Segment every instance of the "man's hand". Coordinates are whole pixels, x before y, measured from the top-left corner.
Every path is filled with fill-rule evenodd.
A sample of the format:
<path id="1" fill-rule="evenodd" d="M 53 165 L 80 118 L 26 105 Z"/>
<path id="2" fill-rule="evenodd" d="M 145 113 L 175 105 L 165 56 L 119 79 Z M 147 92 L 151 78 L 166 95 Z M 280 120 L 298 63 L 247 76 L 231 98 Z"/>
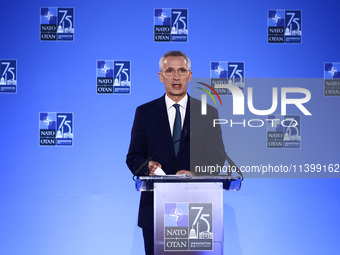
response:
<path id="1" fill-rule="evenodd" d="M 193 173 L 191 171 L 185 170 L 178 170 L 180 171 L 176 172 L 176 175 L 181 174 L 188 174 L 192 176 L 193 176 Z"/>
<path id="2" fill-rule="evenodd" d="M 149 173 L 150 177 L 152 175 L 154 175 L 154 173 L 158 167 L 161 168 L 162 168 L 160 163 L 159 163 L 155 161 L 149 161 L 148 165 L 149 169 Z"/>

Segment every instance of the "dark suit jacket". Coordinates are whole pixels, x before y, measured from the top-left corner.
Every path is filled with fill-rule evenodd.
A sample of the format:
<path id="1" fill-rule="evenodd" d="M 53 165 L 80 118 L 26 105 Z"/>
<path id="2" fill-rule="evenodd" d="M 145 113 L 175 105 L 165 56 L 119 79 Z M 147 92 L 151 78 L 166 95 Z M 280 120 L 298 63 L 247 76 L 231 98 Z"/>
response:
<path id="1" fill-rule="evenodd" d="M 215 163 L 224 164 L 225 153 L 220 128 L 212 129 L 212 119 L 219 117 L 215 108 L 208 106 L 208 116 L 201 116 L 200 111 L 201 107 L 199 101 L 193 98 L 189 97 L 181 137 L 185 137 L 180 142 L 180 147 L 177 157 L 175 156 L 165 101 L 165 94 L 160 98 L 140 106 L 136 110 L 134 122 L 131 133 L 131 140 L 126 162 L 132 173 L 136 171 L 146 159 L 153 155 L 151 160 L 159 162 L 166 174 L 175 174 L 180 170 L 189 170 L 194 171 L 194 165 L 217 164 Z M 139 211 L 138 225 L 143 228 L 153 231 L 153 192 L 142 192 Z M 148 175 L 148 168 L 146 167 L 137 175 Z M 200 127 L 198 128 L 190 128 L 190 123 L 192 127 Z"/>

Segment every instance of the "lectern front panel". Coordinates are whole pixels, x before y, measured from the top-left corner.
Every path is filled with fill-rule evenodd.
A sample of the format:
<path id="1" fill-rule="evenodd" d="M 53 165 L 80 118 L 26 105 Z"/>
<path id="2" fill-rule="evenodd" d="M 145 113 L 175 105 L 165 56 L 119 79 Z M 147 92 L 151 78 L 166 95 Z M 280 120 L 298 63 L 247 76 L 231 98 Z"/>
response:
<path id="1" fill-rule="evenodd" d="M 223 183 L 202 183 L 198 182 L 194 183 L 186 182 L 182 183 L 154 183 L 154 200 L 155 252 L 156 255 L 169 254 L 183 255 L 186 254 L 223 254 Z"/>

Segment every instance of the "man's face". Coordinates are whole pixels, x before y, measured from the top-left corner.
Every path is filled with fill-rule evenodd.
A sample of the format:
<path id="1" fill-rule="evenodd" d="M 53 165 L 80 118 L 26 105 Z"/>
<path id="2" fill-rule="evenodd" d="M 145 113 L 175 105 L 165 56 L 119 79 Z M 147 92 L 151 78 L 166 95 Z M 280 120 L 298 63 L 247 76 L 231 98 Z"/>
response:
<path id="1" fill-rule="evenodd" d="M 186 94 L 188 84 L 192 77 L 192 72 L 188 69 L 186 61 L 183 56 L 167 56 L 164 62 L 163 69 L 159 74 L 160 81 L 165 85 L 166 94 L 174 101 L 177 102 L 181 100 Z"/>

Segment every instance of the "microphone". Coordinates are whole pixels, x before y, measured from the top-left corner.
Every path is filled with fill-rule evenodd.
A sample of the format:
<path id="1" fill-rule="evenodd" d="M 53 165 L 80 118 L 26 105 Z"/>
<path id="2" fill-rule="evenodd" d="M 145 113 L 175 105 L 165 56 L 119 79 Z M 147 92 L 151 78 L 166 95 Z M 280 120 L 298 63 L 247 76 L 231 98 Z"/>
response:
<path id="1" fill-rule="evenodd" d="M 225 157 L 227 160 L 230 166 L 235 168 L 237 173 L 241 176 L 241 180 L 242 182 L 244 178 L 242 173 L 241 171 L 231 159 L 225 152 Z M 228 173 L 228 175 L 231 175 L 231 169 Z"/>
<path id="2" fill-rule="evenodd" d="M 187 127 L 184 127 L 183 131 L 184 133 L 183 137 L 173 142 L 172 142 L 155 152 L 141 164 L 135 172 L 133 178 L 135 181 L 134 177 L 143 169 L 144 169 L 146 165 L 150 162 L 153 157 L 162 151 L 166 148 L 172 145 L 172 146 L 177 143 L 184 139 L 187 135 L 188 129 L 187 131 Z"/>

